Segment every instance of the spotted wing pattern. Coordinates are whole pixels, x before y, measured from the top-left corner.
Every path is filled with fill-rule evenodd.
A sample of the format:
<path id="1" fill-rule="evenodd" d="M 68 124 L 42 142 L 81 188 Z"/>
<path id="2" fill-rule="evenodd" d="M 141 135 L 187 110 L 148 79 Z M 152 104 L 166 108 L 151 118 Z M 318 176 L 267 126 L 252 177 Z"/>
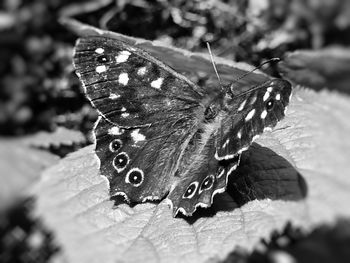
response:
<path id="1" fill-rule="evenodd" d="M 200 117 L 204 111 L 201 101 L 203 96 L 197 86 L 158 60 L 142 51 L 117 40 L 101 37 L 80 38 L 75 46 L 74 63 L 77 74 L 84 87 L 86 95 L 101 116 L 95 128 L 96 142 L 96 152 L 101 162 L 100 169 L 102 174 L 106 176 L 110 183 L 110 195 L 123 195 L 128 201 L 141 202 L 151 199 L 161 199 L 169 191 L 176 168 L 186 145 L 197 128 Z"/>
<path id="2" fill-rule="evenodd" d="M 199 87 L 160 61 L 141 50 L 117 40 L 96 36 L 79 39 L 76 45 L 74 59 L 75 68 L 88 98 L 99 113 L 100 117 L 94 130 L 96 137 L 96 153 L 100 160 L 100 172 L 109 179 L 111 195 L 123 195 L 127 201 L 138 202 L 167 198 L 173 208 L 174 217 L 179 212 L 189 216 L 199 207 L 208 207 L 212 204 L 215 194 L 223 192 L 226 188 L 228 177 L 238 166 L 241 152 L 247 149 L 254 139 L 265 130 L 274 126 L 283 116 L 291 94 L 291 85 L 287 81 L 278 79 L 270 80 L 256 87 L 241 87 L 237 89 L 218 89 L 213 93 Z"/>
<path id="3" fill-rule="evenodd" d="M 212 204 L 214 195 L 225 191 L 229 175 L 236 169 L 239 163 L 241 153 L 247 149 L 255 139 L 266 129 L 270 129 L 278 123 L 283 117 L 291 95 L 291 85 L 285 80 L 274 79 L 266 82 L 257 87 L 252 87 L 248 93 L 234 96 L 230 99 L 226 101 L 226 107 L 222 107 L 215 120 L 206 124 L 204 130 L 209 131 L 209 134 L 202 134 L 201 139 L 202 148 L 199 147 L 197 152 L 190 157 L 190 164 L 181 172 L 182 176 L 172 189 L 168 197 L 173 209 L 174 216 L 179 212 L 186 215 L 192 215 L 197 207 L 208 207 Z"/>
<path id="4" fill-rule="evenodd" d="M 231 99 L 229 113 L 226 119 L 223 121 L 218 133 L 217 150 L 214 157 L 218 160 L 227 160 L 232 158 L 243 151 L 248 149 L 251 144 L 263 131 L 268 130 L 275 126 L 285 115 L 285 111 L 290 99 L 292 88 L 288 81 L 280 79 L 274 79 L 262 84 L 243 96 L 237 95 Z"/>
<path id="5" fill-rule="evenodd" d="M 176 182 L 169 194 L 167 199 L 173 209 L 173 215 L 176 216 L 180 212 L 185 215 L 190 216 L 196 211 L 197 207 L 201 207 L 206 208 L 212 205 L 214 196 L 219 193 L 223 193 L 226 189 L 228 178 L 231 173 L 237 168 L 240 160 L 240 156 L 239 154 L 229 160 L 219 161 L 213 158 L 216 150 L 215 143 L 215 137 L 213 134 L 202 149 L 193 159 L 190 165 L 183 174 L 180 180 Z"/>

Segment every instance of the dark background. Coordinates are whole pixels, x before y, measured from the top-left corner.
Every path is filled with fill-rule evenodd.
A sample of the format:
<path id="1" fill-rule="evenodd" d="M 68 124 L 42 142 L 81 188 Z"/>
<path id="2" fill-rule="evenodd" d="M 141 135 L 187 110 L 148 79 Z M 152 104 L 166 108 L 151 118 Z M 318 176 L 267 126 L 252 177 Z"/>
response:
<path id="1" fill-rule="evenodd" d="M 110 0 L 92 1 L 44 0 L 2 0 L 0 6 L 0 135 L 15 136 L 34 133 L 41 130 L 54 130 L 58 125 L 82 131 L 85 135 L 92 127 L 96 114 L 91 109 L 84 96 L 73 70 L 71 62 L 73 45 L 77 37 L 62 26 L 59 22 L 60 17 L 73 17 L 81 21 L 100 28 L 151 40 L 161 40 L 169 44 L 189 50 L 207 53 L 206 42 L 210 43 L 214 54 L 236 61 L 243 61 L 256 66 L 271 57 L 283 57 L 287 52 L 304 49 L 319 50 L 335 45 L 346 47 L 350 41 L 350 1 L 333 0 L 323 1 L 282 0 L 250 1 L 246 0 L 232 1 L 215 0 L 207 1 L 187 1 L 183 0 L 161 1 L 138 0 L 134 1 L 114 1 Z M 269 74 L 278 76 L 276 65 L 270 64 L 262 68 Z"/>

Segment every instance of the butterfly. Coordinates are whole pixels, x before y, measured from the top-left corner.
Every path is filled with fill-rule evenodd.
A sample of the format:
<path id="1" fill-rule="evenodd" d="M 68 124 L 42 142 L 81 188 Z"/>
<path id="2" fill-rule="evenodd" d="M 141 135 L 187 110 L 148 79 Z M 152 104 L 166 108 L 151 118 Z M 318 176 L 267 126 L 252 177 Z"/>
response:
<path id="1" fill-rule="evenodd" d="M 255 138 L 265 130 L 273 127 L 283 118 L 292 92 L 291 84 L 283 79 L 271 79 L 253 87 L 234 87 L 233 83 L 208 90 L 197 85 L 162 62 L 141 49 L 118 40 L 99 36 L 89 36 L 77 40 L 74 55 L 74 65 L 87 97 L 99 113 L 99 118 L 94 129 L 96 140 L 96 153 L 100 161 L 100 173 L 108 178 L 111 196 L 121 195 L 129 202 L 139 203 L 151 200 L 161 200 L 165 198 L 169 203 L 175 217 L 179 212 L 190 217 L 198 207 L 210 207 L 216 194 L 225 191 L 229 175 L 239 166 L 240 154 L 249 147 Z"/>

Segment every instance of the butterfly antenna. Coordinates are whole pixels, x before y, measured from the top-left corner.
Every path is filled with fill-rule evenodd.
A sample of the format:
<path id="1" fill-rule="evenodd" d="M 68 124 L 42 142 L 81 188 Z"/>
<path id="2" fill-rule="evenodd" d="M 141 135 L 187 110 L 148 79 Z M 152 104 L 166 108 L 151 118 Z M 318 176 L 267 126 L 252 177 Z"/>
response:
<path id="1" fill-rule="evenodd" d="M 213 67 L 219 82 L 221 87 L 222 87 L 222 84 L 221 79 L 218 73 L 216 66 L 211 50 L 209 42 L 206 42 L 208 51 L 209 51 L 209 53 Z"/>
<path id="2" fill-rule="evenodd" d="M 250 71 L 246 72 L 246 73 L 239 77 L 230 84 L 230 88 L 232 91 L 233 85 L 233 84 L 237 82 L 241 79 L 245 77 L 250 74 L 256 70 L 260 68 L 264 65 L 268 63 L 274 62 L 278 62 L 281 60 L 278 58 L 273 58 L 271 59 L 270 59 L 261 63 L 261 64 Z M 254 87 L 238 95 L 238 97 L 244 96 L 245 95 L 249 93 L 254 91 L 255 90 L 259 89 L 263 86 L 258 85 L 260 86 Z"/>
<path id="3" fill-rule="evenodd" d="M 280 60 L 280 58 L 272 58 L 268 60 L 263 62 L 258 66 L 251 70 L 245 73 L 236 79 L 231 83 L 231 85 L 237 82 L 253 72 L 260 68 L 264 65 L 268 63 L 275 62 L 279 62 Z"/>

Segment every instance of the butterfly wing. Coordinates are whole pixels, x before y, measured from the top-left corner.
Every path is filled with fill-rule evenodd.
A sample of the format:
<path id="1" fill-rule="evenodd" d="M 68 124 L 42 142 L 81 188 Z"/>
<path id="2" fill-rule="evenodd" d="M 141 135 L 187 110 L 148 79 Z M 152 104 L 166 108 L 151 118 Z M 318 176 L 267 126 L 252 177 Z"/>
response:
<path id="1" fill-rule="evenodd" d="M 214 157 L 218 160 L 227 160 L 232 158 L 243 151 L 248 149 L 252 142 L 265 130 L 270 129 L 276 125 L 278 121 L 282 119 L 285 115 L 286 108 L 290 100 L 292 89 L 291 85 L 288 81 L 281 79 L 273 79 L 262 84 L 253 91 L 243 95 L 234 97 L 229 103 L 230 110 L 228 115 L 223 121 L 217 136 L 217 150 Z"/>
<path id="2" fill-rule="evenodd" d="M 84 86 L 86 95 L 94 106 L 104 118 L 121 127 L 132 127 L 145 125 L 157 122 L 163 122 L 171 118 L 177 118 L 177 113 L 196 106 L 201 100 L 203 96 L 200 92 L 200 88 L 188 80 L 160 61 L 141 50 L 114 39 L 96 36 L 92 37 L 82 38 L 78 40 L 75 48 L 74 61 L 76 72 Z"/>
<path id="3" fill-rule="evenodd" d="M 187 216 L 192 215 L 198 206 L 207 207 L 211 205 L 215 194 L 223 192 L 226 189 L 228 177 L 238 166 L 241 152 L 247 149 L 256 137 L 268 128 L 271 128 L 276 125 L 278 121 L 282 119 L 287 106 L 289 102 L 292 89 L 290 83 L 284 80 L 276 79 L 267 82 L 255 88 L 251 91 L 234 97 L 227 103 L 226 109 L 223 109 L 214 122 L 206 124 L 205 130 L 210 133 L 201 135 L 202 144 L 205 145 L 193 158 L 190 165 L 180 174 L 183 174 L 181 178 L 172 189 L 168 197 L 173 207 L 174 216 L 180 211 Z"/>
<path id="4" fill-rule="evenodd" d="M 95 128 L 96 142 L 96 152 L 101 162 L 100 172 L 107 177 L 110 183 L 110 195 L 122 195 L 131 201 L 140 202 L 151 199 L 160 199 L 168 192 L 180 159 L 187 144 L 197 129 L 201 117 L 204 111 L 204 107 L 201 102 L 203 96 L 197 86 L 158 60 L 141 50 L 114 39 L 99 37 L 81 38 L 76 45 L 74 59 L 76 71 L 85 89 L 86 94 L 101 116 Z"/>
<path id="5" fill-rule="evenodd" d="M 241 152 L 249 147 L 254 138 L 268 127 L 272 127 L 282 118 L 291 93 L 291 87 L 287 81 L 275 80 L 263 84 L 252 92 L 246 93 L 238 91 L 231 101 L 219 101 L 218 105 L 226 105 L 212 123 L 203 123 L 207 106 L 204 101 L 208 101 L 208 94 L 203 94 L 200 88 L 158 60 L 143 51 L 116 40 L 102 37 L 89 37 L 81 39 L 77 44 L 74 60 L 77 73 L 91 102 L 97 109 L 101 116 L 95 128 L 96 140 L 96 152 L 101 162 L 101 172 L 109 179 L 111 195 L 122 195 L 132 201 L 140 202 L 162 198 L 170 191 L 168 198 L 172 203 L 175 216 L 179 210 L 186 215 L 191 215 L 198 206 L 210 207 L 214 195 L 225 190 L 228 176 L 238 165 Z M 196 144 L 197 136 L 200 143 Z"/>
<path id="6" fill-rule="evenodd" d="M 173 209 L 173 215 L 176 216 L 180 210 L 183 215 L 190 216 L 196 211 L 197 207 L 201 207 L 206 208 L 212 206 L 213 198 L 217 193 L 223 193 L 226 189 L 228 177 L 237 167 L 240 159 L 240 155 L 237 155 L 236 157 L 226 161 L 219 161 L 214 158 L 215 152 L 216 151 L 215 134 L 212 134 L 210 138 L 202 149 L 201 152 L 193 156 L 191 164 L 182 175 L 181 180 L 177 181 L 171 190 L 167 198 Z"/>

